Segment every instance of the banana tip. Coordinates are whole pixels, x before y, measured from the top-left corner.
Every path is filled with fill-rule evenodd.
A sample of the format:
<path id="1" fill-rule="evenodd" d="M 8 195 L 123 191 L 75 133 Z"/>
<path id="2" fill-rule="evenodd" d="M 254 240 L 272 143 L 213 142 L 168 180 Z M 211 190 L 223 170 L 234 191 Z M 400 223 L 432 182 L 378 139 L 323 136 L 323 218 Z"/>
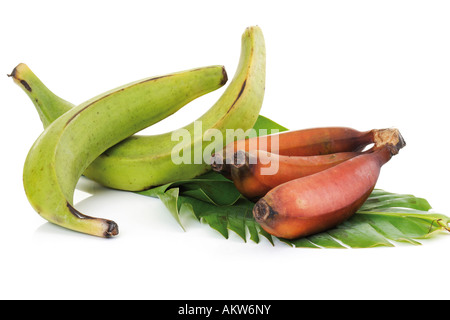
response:
<path id="1" fill-rule="evenodd" d="M 385 145 L 391 145 L 393 146 L 392 150 L 392 154 L 398 154 L 399 150 L 405 147 L 406 143 L 403 137 L 398 129 L 394 128 L 385 129 L 375 130 L 374 137 L 374 142 L 376 147 L 381 147 Z"/>
<path id="2" fill-rule="evenodd" d="M 20 70 L 21 68 L 25 68 L 27 67 L 26 64 L 22 63 L 19 63 L 12 71 L 10 74 L 7 74 L 8 77 L 13 77 L 11 78 L 17 79 L 17 73 L 21 71 Z"/>
<path id="3" fill-rule="evenodd" d="M 27 68 L 28 68 L 26 64 L 22 63 L 21 63 L 15 67 L 11 73 L 12 74 L 7 74 L 8 77 L 12 77 L 15 83 L 23 86 L 27 91 L 32 92 L 32 89 L 30 85 L 25 80 L 21 79 L 20 73 L 22 72 L 26 72 Z"/>
<path id="4" fill-rule="evenodd" d="M 213 154 L 210 161 L 210 164 L 213 170 L 217 172 L 221 172 L 224 168 L 224 164 L 223 157 L 219 154 Z"/>
<path id="5" fill-rule="evenodd" d="M 277 212 L 273 210 L 269 204 L 264 199 L 260 199 L 255 205 L 253 209 L 253 214 L 255 219 L 259 222 L 263 222 L 267 220 L 270 216 L 271 217 L 278 213 Z"/>
<path id="6" fill-rule="evenodd" d="M 222 66 L 222 76 L 221 85 L 225 85 L 228 81 L 228 76 L 226 70 L 224 66 Z"/>
<path id="7" fill-rule="evenodd" d="M 107 227 L 105 233 L 104 232 L 104 237 L 106 238 L 110 238 L 118 235 L 119 231 L 118 230 L 118 225 L 114 221 L 108 220 L 106 221 Z"/>
<path id="8" fill-rule="evenodd" d="M 106 238 L 110 238 L 114 236 L 118 235 L 119 231 L 117 223 L 111 220 L 90 217 L 83 214 L 76 209 L 67 201 L 67 207 L 70 212 L 78 219 L 82 220 L 86 220 L 91 226 L 82 230 L 82 232 Z M 88 222 L 92 220 L 94 222 Z M 91 227 L 94 226 L 94 228 Z"/>
<path id="9" fill-rule="evenodd" d="M 233 166 L 238 169 L 246 165 L 248 165 L 249 161 L 247 152 L 246 152 L 242 150 L 237 150 L 239 151 L 235 152 L 233 159 Z"/>

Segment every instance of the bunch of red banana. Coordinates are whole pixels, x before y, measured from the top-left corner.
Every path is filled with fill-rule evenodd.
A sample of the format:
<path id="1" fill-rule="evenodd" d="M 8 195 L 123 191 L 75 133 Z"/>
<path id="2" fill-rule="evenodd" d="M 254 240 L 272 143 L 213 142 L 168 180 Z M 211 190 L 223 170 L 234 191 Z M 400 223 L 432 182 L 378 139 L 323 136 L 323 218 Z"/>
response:
<path id="1" fill-rule="evenodd" d="M 300 130 L 236 141 L 214 155 L 211 160 L 212 169 L 233 180 L 236 187 L 243 195 L 252 200 L 257 201 L 253 210 L 254 217 L 264 230 L 278 237 L 292 239 L 306 236 L 332 228 L 352 216 L 365 202 L 374 188 L 380 173 L 380 168 L 405 146 L 405 142 L 397 129 L 376 129 L 363 132 L 351 128 L 331 127 Z"/>

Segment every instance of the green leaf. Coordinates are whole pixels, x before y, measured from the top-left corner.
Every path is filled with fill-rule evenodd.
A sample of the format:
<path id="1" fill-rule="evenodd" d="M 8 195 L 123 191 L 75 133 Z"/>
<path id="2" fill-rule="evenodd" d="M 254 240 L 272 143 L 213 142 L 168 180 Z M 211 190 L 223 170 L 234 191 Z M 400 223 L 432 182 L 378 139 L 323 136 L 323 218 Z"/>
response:
<path id="1" fill-rule="evenodd" d="M 392 247 L 396 242 L 417 245 L 422 244 L 417 240 L 428 238 L 444 230 L 450 231 L 449 226 L 450 218 L 444 215 L 430 212 L 431 206 L 427 200 L 412 195 L 391 193 L 380 189 L 375 189 L 364 204 L 353 217 L 330 230 L 310 236 L 293 240 L 277 238 L 282 242 L 292 247 L 301 248 L 367 248 L 383 246 Z M 228 239 L 230 229 L 246 242 L 248 238 L 258 244 L 262 235 L 274 246 L 273 237 L 263 229 L 255 220 L 252 213 L 254 203 L 241 196 L 232 182 L 218 173 L 210 172 L 196 178 L 174 182 L 137 193 L 142 195 L 159 198 L 182 227 L 181 216 L 190 215 L 207 224 Z M 254 127 L 260 134 L 259 129 L 266 129 L 269 134 L 271 129 L 286 130 L 286 128 L 260 115 Z"/>
<path id="2" fill-rule="evenodd" d="M 394 246 L 393 242 L 399 242 L 420 245 L 417 240 L 431 237 L 434 233 L 444 230 L 450 222 L 450 218 L 444 215 L 431 213 L 423 210 L 423 199 L 408 195 L 407 207 L 389 207 L 389 203 L 400 203 L 405 199 L 405 195 L 390 193 L 380 190 L 375 190 L 367 201 L 373 210 L 369 211 L 362 210 L 364 206 L 351 218 L 330 230 L 307 237 L 293 240 L 279 238 L 280 241 L 293 247 L 310 248 L 368 248 L 382 246 Z M 225 237 L 229 237 L 229 230 L 233 231 L 246 242 L 248 237 L 254 242 L 259 243 L 261 234 L 273 245 L 274 244 L 272 236 L 262 229 L 254 219 L 252 213 L 254 203 L 241 197 L 231 205 L 218 205 L 208 198 L 202 199 L 190 196 L 190 191 L 183 194 L 178 187 L 167 189 L 160 198 L 177 221 L 181 224 L 180 215 L 188 213 L 207 224 Z M 378 199 L 380 192 L 390 196 L 382 200 Z"/>
<path id="3" fill-rule="evenodd" d="M 180 215 L 182 211 L 189 212 L 194 215 L 197 219 L 206 223 L 223 235 L 226 238 L 228 238 L 228 229 L 239 235 L 246 242 L 247 231 L 246 228 L 248 226 L 252 241 L 258 242 L 256 221 L 253 218 L 251 212 L 253 204 L 244 199 L 239 199 L 237 202 L 230 206 L 218 206 L 211 202 L 204 201 L 187 196 L 179 195 L 176 204 L 176 210 L 172 211 L 177 215 L 177 221 L 180 221 Z M 174 208 L 174 198 L 170 207 Z"/>
<path id="4" fill-rule="evenodd" d="M 306 237 L 313 243 L 324 248 L 340 247 L 329 243 L 329 239 L 327 236 L 326 241 L 320 238 L 326 235 L 348 247 L 355 248 L 364 248 L 382 246 L 393 246 L 393 242 L 401 242 L 416 245 L 421 245 L 416 239 L 424 239 L 430 237 L 438 231 L 447 230 L 450 222 L 450 218 L 444 215 L 431 213 L 428 210 L 432 208 L 424 199 L 415 197 L 411 195 L 407 196 L 408 201 L 405 201 L 405 195 L 391 193 L 381 190 L 375 190 L 366 202 L 354 216 L 345 222 L 332 229 L 314 236 Z M 381 194 L 389 196 L 380 201 L 379 197 Z M 397 206 L 400 203 L 404 203 L 404 207 Z M 370 211 L 366 210 L 371 207 Z"/>
<path id="5" fill-rule="evenodd" d="M 381 208 L 385 207 L 389 208 L 399 206 L 397 207 L 410 208 L 426 211 L 430 210 L 431 208 L 430 204 L 424 199 L 415 197 L 411 195 L 392 194 L 388 193 L 379 194 L 379 190 L 376 194 L 372 193 L 372 196 L 366 201 L 361 209 L 363 211 L 368 211 L 374 208 Z"/>
<path id="6" fill-rule="evenodd" d="M 369 224 L 358 220 L 356 215 L 356 218 L 344 222 L 337 226 L 337 227 L 327 231 L 327 233 L 344 244 L 350 247 L 355 248 L 367 248 L 381 246 L 393 246 L 388 240 L 379 233 Z M 316 242 L 316 244 L 320 245 L 320 242 Z"/>
<path id="7" fill-rule="evenodd" d="M 172 215 L 180 225 L 183 229 L 185 229 L 184 228 L 181 223 L 178 208 L 178 204 L 179 192 L 178 188 L 172 188 L 174 189 L 170 189 L 163 193 L 158 195 L 159 198 L 167 208 Z"/>
<path id="8" fill-rule="evenodd" d="M 260 132 L 266 130 L 267 134 L 271 134 L 271 131 L 276 130 L 280 132 L 286 131 L 289 130 L 285 127 L 261 115 L 260 114 L 253 128 L 259 136 L 260 135 L 264 132 Z"/>

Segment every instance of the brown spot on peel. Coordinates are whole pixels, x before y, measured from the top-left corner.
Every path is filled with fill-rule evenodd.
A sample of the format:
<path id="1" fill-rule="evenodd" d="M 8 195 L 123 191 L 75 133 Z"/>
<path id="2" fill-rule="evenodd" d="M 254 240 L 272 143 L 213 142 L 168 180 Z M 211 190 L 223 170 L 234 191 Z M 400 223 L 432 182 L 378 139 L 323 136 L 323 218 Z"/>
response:
<path id="1" fill-rule="evenodd" d="M 234 105 L 241 96 L 246 86 L 246 81 L 248 80 L 245 80 L 242 85 L 241 88 L 241 89 L 237 97 L 233 103 L 232 107 Z"/>
<path id="2" fill-rule="evenodd" d="M 27 91 L 32 92 L 32 89 L 29 85 L 25 80 L 20 80 L 20 82 L 24 87 Z"/>
<path id="3" fill-rule="evenodd" d="M 88 105 L 83 108 L 77 112 L 66 122 L 65 126 L 66 126 L 78 115 L 84 110 L 91 106 L 92 104 L 92 103 Z"/>
<path id="4" fill-rule="evenodd" d="M 241 88 L 241 89 L 238 95 L 226 113 L 227 114 L 232 110 L 234 106 L 237 102 L 241 96 L 246 86 L 246 81 L 248 80 L 245 80 L 242 85 Z"/>
<path id="5" fill-rule="evenodd" d="M 83 214 L 76 209 L 69 203 L 67 201 L 67 207 L 71 213 L 75 216 L 80 219 L 95 219 L 91 217 Z"/>

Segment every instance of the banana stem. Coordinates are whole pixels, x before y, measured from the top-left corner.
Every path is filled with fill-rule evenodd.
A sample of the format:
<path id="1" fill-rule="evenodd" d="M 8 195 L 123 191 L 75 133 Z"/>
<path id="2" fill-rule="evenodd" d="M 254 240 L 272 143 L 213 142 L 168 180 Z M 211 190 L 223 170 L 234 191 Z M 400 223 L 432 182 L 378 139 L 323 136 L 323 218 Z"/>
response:
<path id="1" fill-rule="evenodd" d="M 390 128 L 388 129 L 384 129 L 376 130 L 378 129 L 373 130 L 373 136 L 374 144 L 376 148 L 389 144 L 395 147 L 394 150 L 398 150 L 393 154 L 397 154 L 399 150 L 406 146 L 406 142 L 401 134 L 398 129 L 394 128 Z"/>

